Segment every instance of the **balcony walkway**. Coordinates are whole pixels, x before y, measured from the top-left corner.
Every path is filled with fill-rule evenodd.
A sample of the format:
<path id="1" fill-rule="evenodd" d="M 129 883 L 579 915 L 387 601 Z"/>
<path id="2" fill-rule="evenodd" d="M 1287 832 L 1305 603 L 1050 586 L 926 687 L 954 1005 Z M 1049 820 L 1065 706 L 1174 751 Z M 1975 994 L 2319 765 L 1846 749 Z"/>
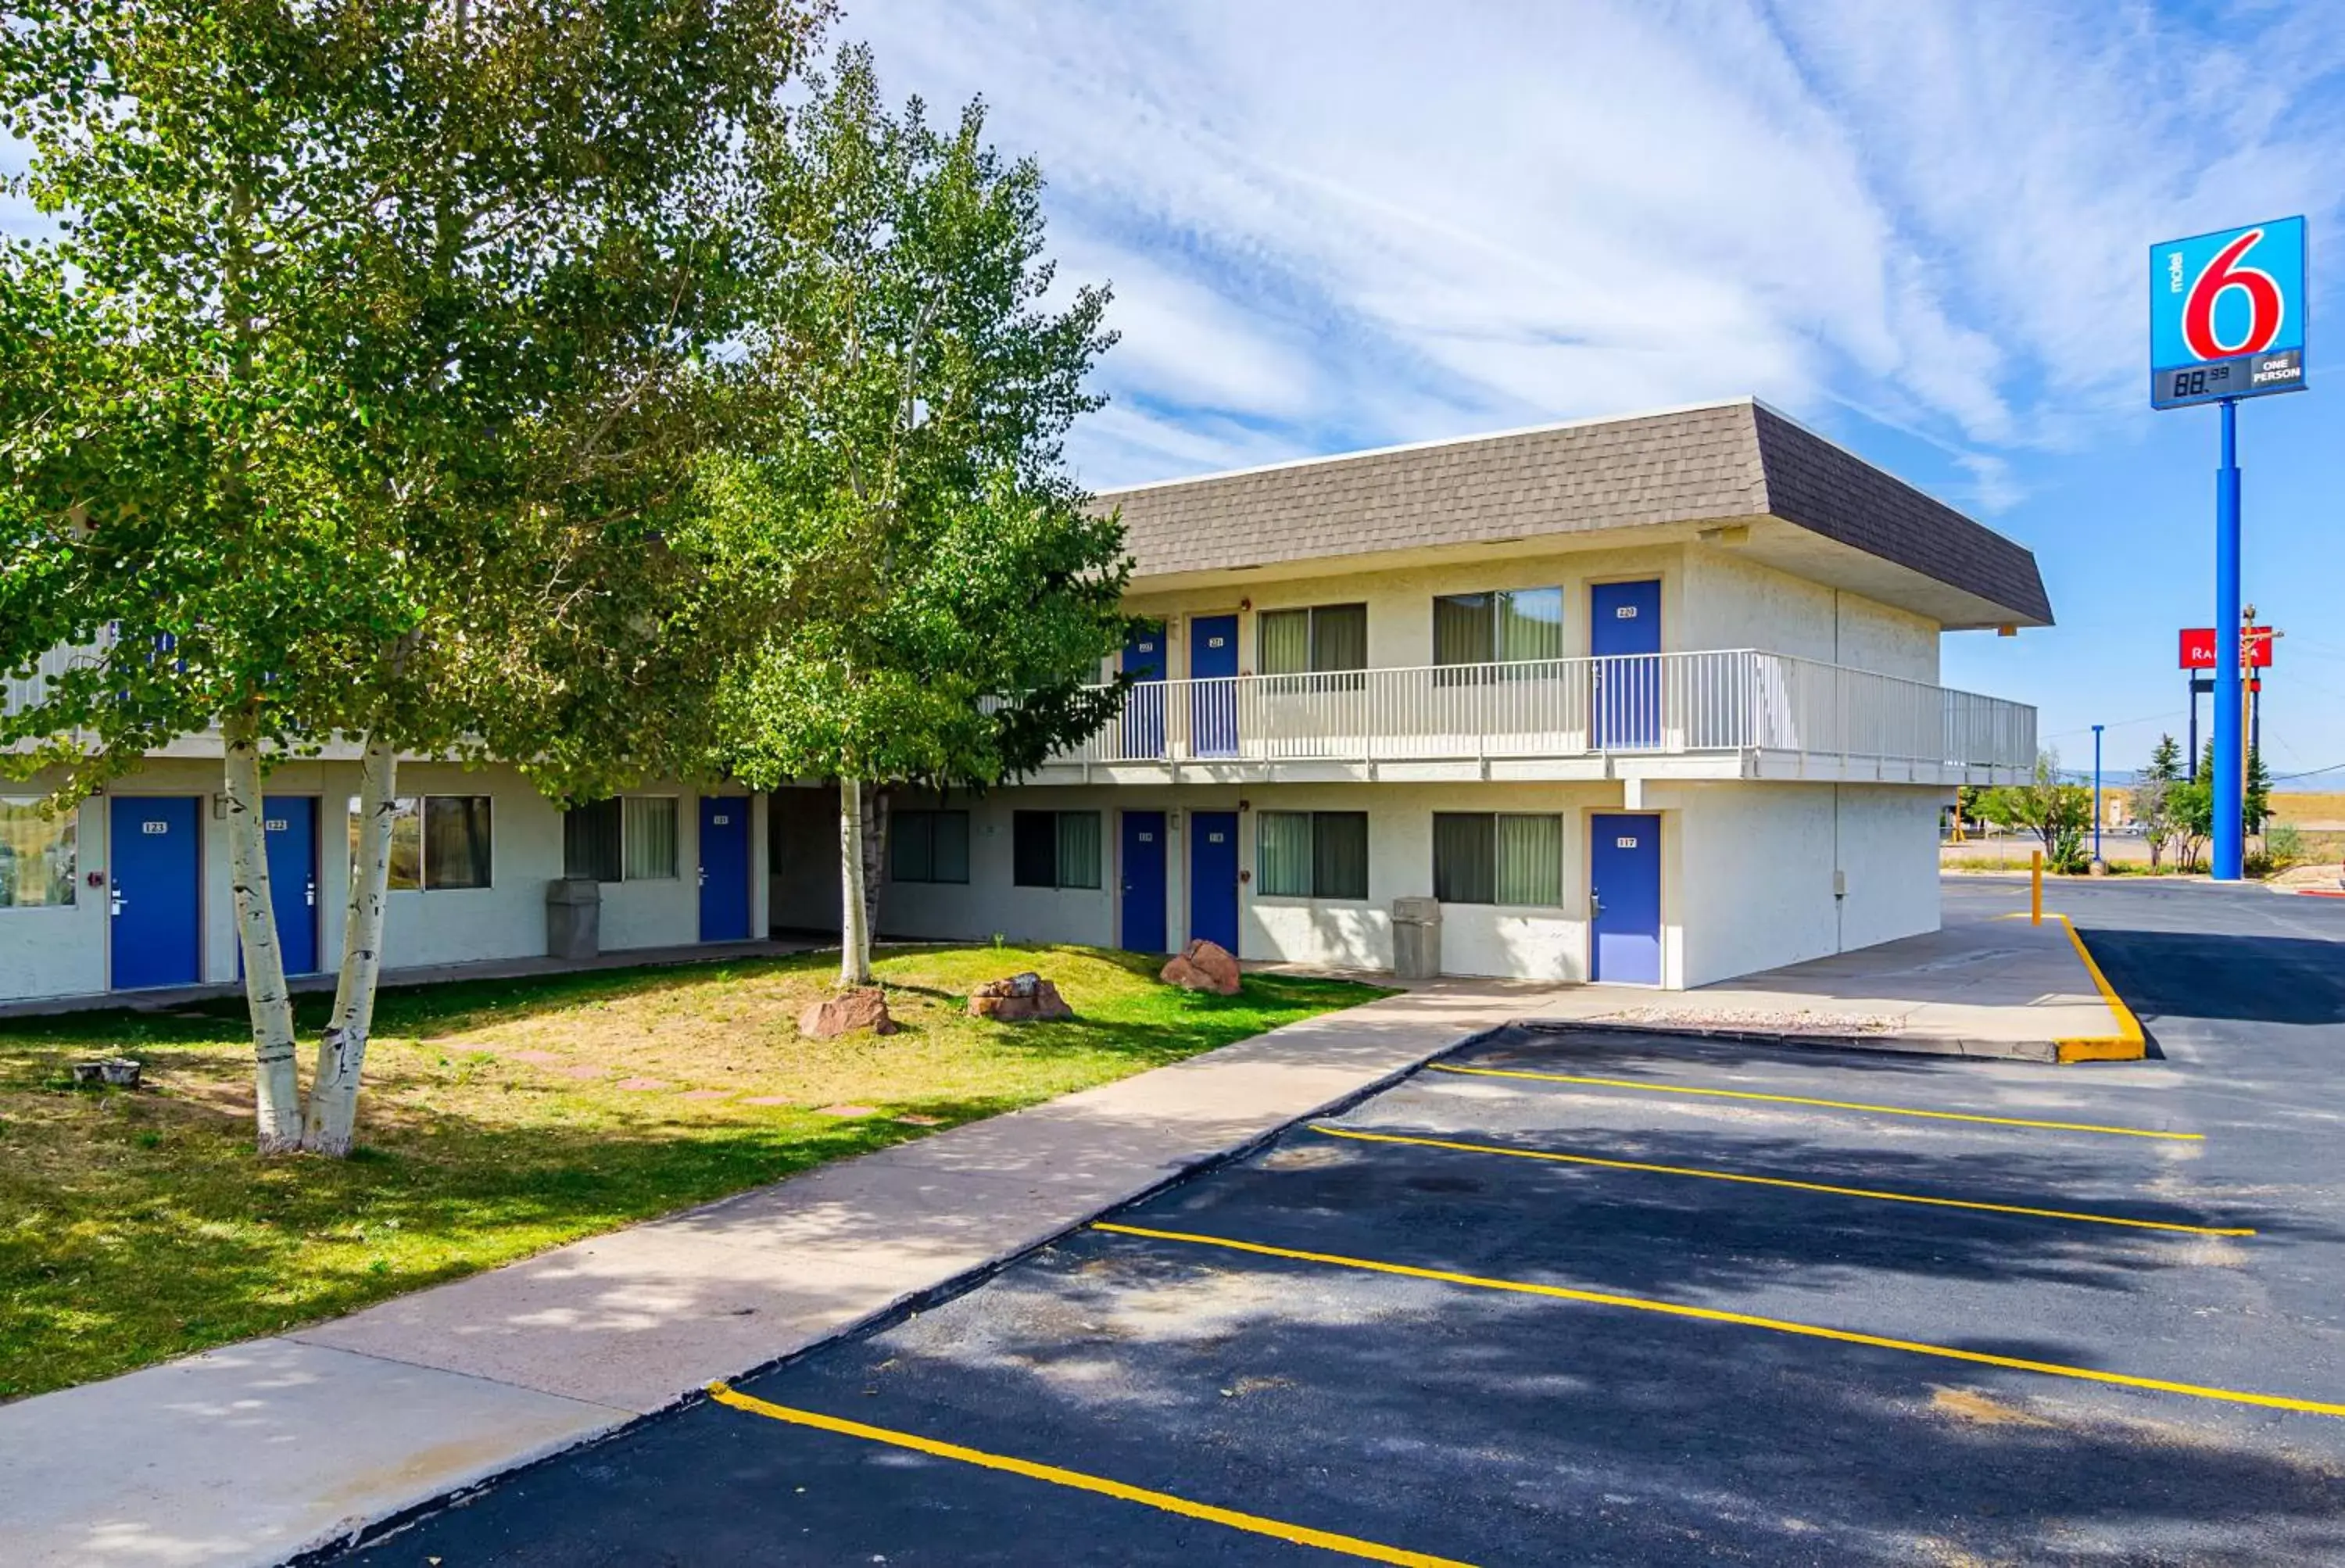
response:
<path id="1" fill-rule="evenodd" d="M 1132 687 L 1121 715 L 1086 742 L 1053 758 L 1030 783 L 1667 779 L 1761 779 L 1978 786 L 2022 781 L 2035 764 L 2036 717 L 2032 707 L 1872 672 L 1751 649 L 1146 682 Z"/>

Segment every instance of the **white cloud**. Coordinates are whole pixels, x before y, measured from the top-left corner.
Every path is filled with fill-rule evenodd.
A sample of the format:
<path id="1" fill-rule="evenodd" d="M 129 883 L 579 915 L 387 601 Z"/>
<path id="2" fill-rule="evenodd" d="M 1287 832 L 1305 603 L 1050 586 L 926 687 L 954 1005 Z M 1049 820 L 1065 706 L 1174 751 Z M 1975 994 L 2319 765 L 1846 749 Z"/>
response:
<path id="1" fill-rule="evenodd" d="M 2339 202 L 2332 180 L 2345 121 L 2311 87 L 2345 59 L 2345 42 L 2287 7 L 2231 18 L 2278 41 L 2184 36 L 2154 12 L 2080 0 L 2070 12 L 2012 4 L 1599 4 L 1427 8 L 1395 3 L 1086 6 L 1072 0 L 893 0 L 847 18 L 842 34 L 872 36 L 891 91 L 920 90 L 943 106 L 982 91 L 1002 145 L 1038 155 L 1051 181 L 1055 247 L 1081 272 L 1117 279 L 1124 342 L 1103 373 L 1124 407 L 1078 441 L 1095 484 L 1162 477 L 1208 453 L 1239 461 L 1753 392 L 1800 410 L 1858 403 L 1949 450 L 1977 505 L 2008 504 L 2019 492 L 2009 453 L 2066 443 L 2138 404 L 2146 245 L 2160 233 Z"/>

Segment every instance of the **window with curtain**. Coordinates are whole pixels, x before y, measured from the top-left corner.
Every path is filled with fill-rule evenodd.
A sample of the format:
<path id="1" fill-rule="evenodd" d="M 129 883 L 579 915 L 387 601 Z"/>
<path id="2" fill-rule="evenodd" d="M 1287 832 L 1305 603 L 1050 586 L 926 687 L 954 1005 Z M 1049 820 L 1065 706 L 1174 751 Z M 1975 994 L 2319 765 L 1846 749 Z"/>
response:
<path id="1" fill-rule="evenodd" d="M 1440 666 L 1515 663 L 1561 658 L 1563 653 L 1563 596 L 1558 586 L 1436 596 L 1434 603 L 1434 662 Z"/>
<path id="2" fill-rule="evenodd" d="M 1101 813 L 1095 811 L 1013 811 L 1013 883 L 1017 886 L 1063 889 L 1097 889 L 1102 886 Z"/>
<path id="3" fill-rule="evenodd" d="M 428 889 L 482 889 L 492 886 L 492 860 L 491 798 L 483 796 L 426 796 L 422 821 L 424 886 Z"/>
<path id="4" fill-rule="evenodd" d="M 1261 612 L 1257 618 L 1257 668 L 1262 675 L 1296 675 L 1364 670 L 1367 665 L 1365 604 L 1350 604 Z"/>
<path id="5" fill-rule="evenodd" d="M 1503 906 L 1555 907 L 1563 904 L 1563 822 L 1558 814 L 1499 814 L 1497 819 L 1497 903 Z"/>
<path id="6" fill-rule="evenodd" d="M 35 801 L 0 799 L 0 910 L 69 906 L 76 902 L 78 810 L 68 809 L 56 816 L 45 815 Z"/>
<path id="7" fill-rule="evenodd" d="M 1314 897 L 1333 900 L 1365 900 L 1368 895 L 1368 848 L 1367 818 L 1365 812 L 1314 812 Z"/>
<path id="8" fill-rule="evenodd" d="M 1365 812 L 1317 812 L 1264 811 L 1256 816 L 1257 881 L 1262 896 L 1364 901 L 1367 896 L 1367 820 Z"/>
<path id="9" fill-rule="evenodd" d="M 1443 902 L 1523 907 L 1553 907 L 1562 904 L 1562 820 L 1558 814 L 1436 813 L 1434 818 L 1435 896 Z"/>
<path id="10" fill-rule="evenodd" d="M 678 875 L 679 800 L 671 795 L 623 798 L 624 881 L 675 880 Z"/>
<path id="11" fill-rule="evenodd" d="M 675 796 L 620 797 L 573 808 L 564 813 L 564 876 L 608 882 L 676 879 L 678 873 L 680 807 Z"/>
<path id="12" fill-rule="evenodd" d="M 1487 904 L 1496 902 L 1496 818 L 1490 813 L 1435 813 L 1433 820 L 1434 868 L 1434 897 L 1443 903 Z"/>
<path id="13" fill-rule="evenodd" d="M 1256 815 L 1257 877 L 1260 893 L 1266 896 L 1310 897 L 1312 887 L 1312 825 L 1309 812 L 1264 811 Z"/>
<path id="14" fill-rule="evenodd" d="M 965 810 L 898 809 L 891 813 L 889 827 L 890 879 L 897 882 L 965 883 L 969 881 L 969 813 Z"/>
<path id="15" fill-rule="evenodd" d="M 1098 811 L 1064 811 L 1057 813 L 1058 885 L 1067 889 L 1097 889 L 1102 886 L 1101 818 Z"/>
<path id="16" fill-rule="evenodd" d="M 397 798 L 392 803 L 387 890 L 391 891 L 415 891 L 423 887 L 423 840 L 421 821 L 421 802 L 416 798 Z M 354 874 L 357 861 L 360 824 L 360 800 L 355 796 L 348 799 L 349 848 Z"/>
<path id="17" fill-rule="evenodd" d="M 564 877 L 608 882 L 623 880 L 624 865 L 622 843 L 624 829 L 620 802 L 615 799 L 587 803 L 566 810 L 563 819 Z"/>

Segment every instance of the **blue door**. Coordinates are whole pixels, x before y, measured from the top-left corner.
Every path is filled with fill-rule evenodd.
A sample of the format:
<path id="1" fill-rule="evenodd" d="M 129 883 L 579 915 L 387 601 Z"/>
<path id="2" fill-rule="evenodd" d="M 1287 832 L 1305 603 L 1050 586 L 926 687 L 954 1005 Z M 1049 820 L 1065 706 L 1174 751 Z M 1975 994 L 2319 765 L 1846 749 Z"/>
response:
<path id="1" fill-rule="evenodd" d="M 1232 615 L 1193 618 L 1190 623 L 1190 676 L 1193 681 L 1191 715 L 1193 754 L 1202 758 L 1228 758 L 1237 756 L 1237 705 L 1235 678 L 1238 673 L 1237 617 Z"/>
<path id="2" fill-rule="evenodd" d="M 198 797 L 115 797 L 111 800 L 109 818 L 111 908 L 112 986 L 118 989 L 190 984 L 200 981 L 200 816 Z"/>
<path id="3" fill-rule="evenodd" d="M 1591 980 L 1659 985 L 1661 978 L 1661 940 L 1660 817 L 1652 814 L 1603 814 L 1590 818 Z"/>
<path id="4" fill-rule="evenodd" d="M 1125 811 L 1122 813 L 1122 946 L 1126 950 L 1152 953 L 1166 951 L 1166 892 L 1165 817 L 1162 811 Z"/>
<path id="5" fill-rule="evenodd" d="M 284 969 L 289 975 L 314 973 L 319 968 L 318 876 L 318 801 L 315 797 L 264 797 L 263 816 L 268 872 Z"/>
<path id="6" fill-rule="evenodd" d="M 1648 748 L 1660 743 L 1661 687 L 1660 583 L 1653 580 L 1594 585 L 1591 588 L 1590 653 L 1607 662 L 1597 665 L 1594 713 L 1599 749 Z"/>
<path id="7" fill-rule="evenodd" d="M 1238 952 L 1238 820 L 1235 812 L 1191 812 L 1189 819 L 1190 876 L 1190 933 L 1192 938 L 1213 941 L 1234 955 Z"/>
<path id="8" fill-rule="evenodd" d="M 741 941 L 750 938 L 749 828 L 750 799 L 744 797 L 702 797 L 699 804 L 699 937 L 706 942 Z"/>
<path id="9" fill-rule="evenodd" d="M 1163 627 L 1144 623 L 1129 632 L 1122 656 L 1122 669 L 1135 680 L 1127 697 L 1123 718 L 1121 757 L 1125 759 L 1158 759 L 1163 758 L 1165 734 L 1164 682 L 1166 667 Z"/>

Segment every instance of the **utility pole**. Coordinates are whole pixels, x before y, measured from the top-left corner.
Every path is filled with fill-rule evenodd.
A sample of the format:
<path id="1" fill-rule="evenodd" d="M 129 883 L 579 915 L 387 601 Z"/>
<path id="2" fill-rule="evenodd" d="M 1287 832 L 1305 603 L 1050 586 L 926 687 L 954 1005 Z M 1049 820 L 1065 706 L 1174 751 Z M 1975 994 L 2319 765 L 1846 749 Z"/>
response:
<path id="1" fill-rule="evenodd" d="M 2104 866 L 2102 840 L 2103 803 L 2102 768 L 2104 725 L 2096 723 L 2092 726 L 2094 745 L 2093 828 L 2094 838 L 2093 860 L 2096 868 Z"/>

